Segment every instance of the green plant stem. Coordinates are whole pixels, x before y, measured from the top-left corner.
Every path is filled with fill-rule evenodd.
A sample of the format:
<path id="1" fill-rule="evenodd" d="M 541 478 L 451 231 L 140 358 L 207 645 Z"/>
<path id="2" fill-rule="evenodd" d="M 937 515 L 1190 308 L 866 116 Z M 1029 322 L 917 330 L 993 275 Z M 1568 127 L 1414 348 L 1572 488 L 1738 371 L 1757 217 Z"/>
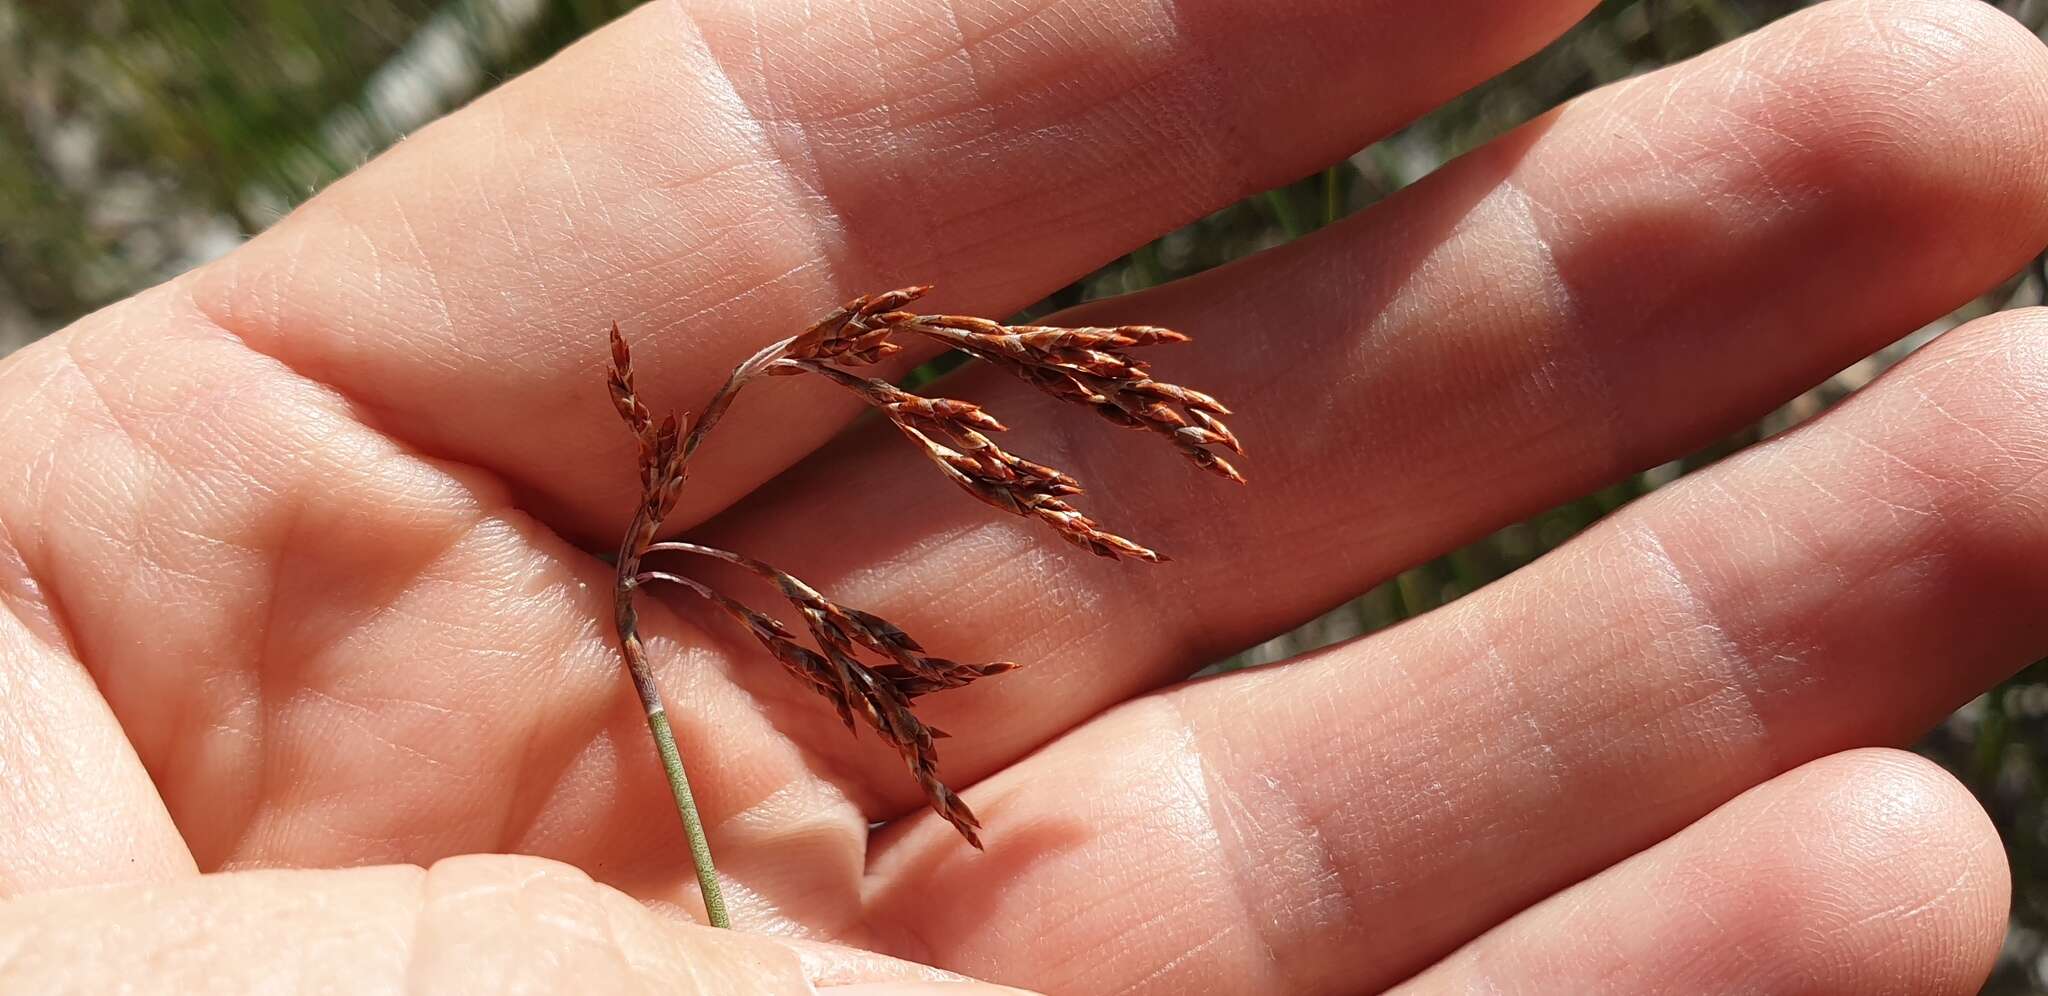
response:
<path id="1" fill-rule="evenodd" d="M 710 924 L 715 927 L 730 928 L 729 916 L 706 836 L 674 737 L 664 709 L 657 706 L 647 717 L 682 820 Z"/>
<path id="2" fill-rule="evenodd" d="M 639 563 L 658 526 L 658 517 L 644 507 L 638 513 L 623 542 L 615 590 L 615 621 L 621 650 L 671 788 L 688 843 L 709 922 L 713 927 L 730 928 L 731 924 L 704 828 L 647 654 L 637 632 L 637 612 L 634 603 Z"/>
<path id="3" fill-rule="evenodd" d="M 1290 240 L 1301 236 L 1307 232 L 1292 201 L 1290 189 L 1284 187 L 1266 191 L 1263 198 L 1279 224 Z"/>
<path id="4" fill-rule="evenodd" d="M 620 402 L 630 427 L 642 439 L 642 487 L 647 490 L 619 548 L 614 593 L 615 622 L 621 650 L 653 736 L 681 819 L 710 925 L 730 929 L 731 923 L 704 828 L 647 654 L 637 632 L 638 617 L 633 597 L 641 581 L 640 562 L 651 546 L 684 478 L 684 466 L 740 390 L 775 364 L 795 339 L 791 338 L 768 345 L 735 368 L 679 445 L 680 461 L 667 468 L 648 463 L 648 448 L 657 444 L 651 433 L 651 417 L 636 400 Z M 630 366 L 621 343 L 617 348 L 614 390 L 630 391 Z M 703 589 L 681 578 L 663 576 L 694 588 Z"/>
<path id="5" fill-rule="evenodd" d="M 1340 169 L 1343 164 L 1339 163 L 1326 168 L 1322 178 L 1322 189 L 1324 199 L 1322 225 L 1326 226 L 1335 223 L 1342 216 L 1342 198 Z"/>

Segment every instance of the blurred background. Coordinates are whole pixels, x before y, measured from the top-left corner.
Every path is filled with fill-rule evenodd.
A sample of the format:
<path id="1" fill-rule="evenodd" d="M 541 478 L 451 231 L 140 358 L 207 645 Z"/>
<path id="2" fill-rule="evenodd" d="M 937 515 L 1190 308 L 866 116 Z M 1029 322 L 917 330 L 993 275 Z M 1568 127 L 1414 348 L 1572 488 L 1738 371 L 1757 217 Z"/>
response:
<path id="1" fill-rule="evenodd" d="M 0 356 L 98 307 L 224 253 L 393 141 L 624 12 L 626 0 L 183 0 L 76 0 L 66 3 L 0 0 Z M 1693 55 L 1805 5 L 1791 0 L 1609 0 L 1572 32 L 1527 62 L 1325 172 L 1219 211 L 1104 268 L 1029 309 L 1034 314 L 1175 279 L 1278 244 L 1372 204 L 1459 154 L 1582 91 Z M 1217 665 L 1218 669 L 1267 662 L 1369 632 L 1458 598 L 1523 565 L 1635 498 L 1821 411 L 1939 332 L 1966 319 L 2006 307 L 2044 303 L 2048 274 L 2040 260 L 1981 299 L 1842 373 L 1761 421 L 1686 459 L 1653 469 L 1416 568 L 1308 626 Z M 2001 829 L 2015 874 L 2014 915 L 2006 949 L 1986 993 L 2048 993 L 2048 662 L 2041 662 L 1964 708 L 1916 747 L 1971 785 Z M 2004 0 L 1998 6 L 2039 33 L 2048 30 L 2048 0 Z M 943 371 L 942 362 L 919 372 L 920 381 Z"/>

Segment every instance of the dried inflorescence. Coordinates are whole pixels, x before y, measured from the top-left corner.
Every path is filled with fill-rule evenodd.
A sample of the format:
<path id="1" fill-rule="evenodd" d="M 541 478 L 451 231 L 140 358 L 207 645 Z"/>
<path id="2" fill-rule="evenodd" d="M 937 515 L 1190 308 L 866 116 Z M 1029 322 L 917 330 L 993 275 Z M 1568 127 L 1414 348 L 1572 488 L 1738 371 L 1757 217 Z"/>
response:
<path id="1" fill-rule="evenodd" d="M 780 621 L 756 611 L 689 578 L 665 572 L 642 572 L 641 578 L 679 583 L 711 602 L 748 629 L 751 635 L 793 674 L 831 702 L 848 731 L 857 731 L 856 715 L 899 751 L 933 808 L 977 848 L 979 824 L 968 806 L 939 779 L 934 741 L 948 735 L 922 722 L 912 710 L 912 700 L 929 692 L 963 686 L 979 678 L 1012 670 L 1012 663 L 966 664 L 925 655 L 921 646 L 899 628 L 876 615 L 837 604 L 795 577 L 752 558 L 692 543 L 668 542 L 650 545 L 647 553 L 680 552 L 714 557 L 742 567 L 771 583 L 798 611 L 818 651 L 802 645 Z M 872 665 L 861 658 L 863 650 L 886 661 Z"/>
<path id="2" fill-rule="evenodd" d="M 882 380 L 858 377 L 834 367 L 873 363 L 901 348 L 898 336 L 920 336 L 987 362 L 1060 399 L 1084 405 L 1117 425 L 1160 432 L 1200 467 L 1240 483 L 1245 479 L 1215 448 L 1242 454 L 1241 444 L 1221 420 L 1230 410 L 1206 394 L 1150 378 L 1147 365 L 1123 352 L 1130 347 L 1189 341 L 1182 333 L 1151 326 L 1092 327 L 1006 326 L 981 318 L 913 314 L 900 309 L 930 289 L 915 287 L 853 300 L 794 339 L 768 373 L 817 372 L 853 390 L 916 442 L 947 477 L 979 500 L 1010 513 L 1041 519 L 1070 542 L 1110 558 L 1130 556 L 1157 563 L 1159 554 L 1105 530 L 1064 500 L 1082 489 L 1069 475 L 1005 452 L 984 434 L 1005 427 L 970 402 L 911 395 Z"/>
<path id="3" fill-rule="evenodd" d="M 610 395 L 640 445 L 641 503 L 619 551 L 618 618 L 621 642 L 643 696 L 656 709 L 630 597 L 639 585 L 660 581 L 681 584 L 729 614 L 789 670 L 828 700 L 851 731 L 858 717 L 899 751 L 933 808 L 977 848 L 979 824 L 967 806 L 938 778 L 935 741 L 947 735 L 923 723 L 911 710 L 915 698 L 1010 670 L 1011 663 L 965 664 L 927 655 L 907 633 L 878 616 L 840 605 L 787 573 L 739 554 L 686 542 L 654 542 L 655 532 L 677 501 L 690 457 L 742 387 L 760 375 L 818 374 L 848 389 L 888 419 L 958 486 L 991 507 L 1044 522 L 1066 540 L 1101 556 L 1160 562 L 1162 555 L 1103 528 L 1066 501 L 1082 488 L 1069 474 L 1006 452 L 987 435 L 1006 428 L 974 403 L 925 397 L 842 368 L 875 363 L 903 348 L 902 337 L 920 337 L 991 363 L 1061 400 L 1082 404 L 1118 425 L 1160 433 L 1197 466 L 1242 484 L 1243 476 L 1216 450 L 1244 451 L 1222 420 L 1230 411 L 1207 394 L 1150 378 L 1146 365 L 1123 352 L 1133 347 L 1188 341 L 1178 332 L 1150 326 L 1092 327 L 1006 326 L 980 318 L 917 314 L 901 310 L 930 289 L 915 287 L 855 298 L 799 335 L 771 345 L 739 365 L 686 436 L 674 415 L 657 423 L 635 394 L 630 353 L 616 325 L 611 332 Z M 800 615 L 816 649 L 803 645 L 782 623 L 681 574 L 640 569 L 646 555 L 672 552 L 717 558 L 747 570 L 773 585 Z"/>

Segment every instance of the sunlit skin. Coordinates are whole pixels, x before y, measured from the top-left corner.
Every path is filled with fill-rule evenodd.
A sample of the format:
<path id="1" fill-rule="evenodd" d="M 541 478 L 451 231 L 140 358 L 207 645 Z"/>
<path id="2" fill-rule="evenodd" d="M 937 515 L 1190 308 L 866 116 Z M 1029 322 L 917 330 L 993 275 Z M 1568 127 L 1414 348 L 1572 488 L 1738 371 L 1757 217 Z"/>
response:
<path id="1" fill-rule="evenodd" d="M 1074 473 L 1084 511 L 1174 558 L 1160 567 L 1105 562 L 959 495 L 883 424 L 844 430 L 861 405 L 821 378 L 780 378 L 749 390 L 699 456 L 672 525 L 701 542 L 754 555 L 906 628 L 937 655 L 1025 665 L 919 707 L 946 731 L 941 768 L 985 824 L 981 854 L 930 813 L 894 751 L 847 730 L 736 627 L 677 593 L 644 593 L 640 616 L 741 933 L 699 928 L 695 876 L 612 634 L 610 552 L 637 498 L 633 446 L 604 392 L 605 330 L 616 320 L 634 339 L 640 389 L 657 409 L 699 406 L 738 360 L 861 292 L 931 282 L 933 311 L 1001 316 L 1193 217 L 1319 169 L 1536 50 L 1591 7 L 1589 0 L 1184 0 L 1166 5 L 1083 0 L 653 3 L 409 139 L 235 252 L 0 361 L 0 987 L 340 985 L 362 992 L 546 987 L 732 994 L 959 975 L 1053 993 L 1686 992 L 1974 993 L 2001 943 L 2010 884 L 1997 837 L 1964 790 L 1898 745 L 2048 648 L 2048 314 L 2014 311 L 1959 327 L 1817 421 L 1643 499 L 1515 576 L 1396 629 L 1269 668 L 1184 685 L 1179 679 L 1480 534 L 1714 439 L 2012 274 L 2048 242 L 2048 52 L 1986 3 L 1834 0 L 1703 57 L 1584 96 L 1315 236 L 1191 280 L 1053 317 L 1061 325 L 1168 325 L 1195 339 L 1153 359 L 1162 376 L 1230 398 L 1250 486 L 1217 486 L 1164 446 L 1078 417 L 998 372 L 967 370 L 943 390 L 1002 413 L 1007 448 Z M 692 568 L 727 592 L 759 599 L 747 577 Z"/>

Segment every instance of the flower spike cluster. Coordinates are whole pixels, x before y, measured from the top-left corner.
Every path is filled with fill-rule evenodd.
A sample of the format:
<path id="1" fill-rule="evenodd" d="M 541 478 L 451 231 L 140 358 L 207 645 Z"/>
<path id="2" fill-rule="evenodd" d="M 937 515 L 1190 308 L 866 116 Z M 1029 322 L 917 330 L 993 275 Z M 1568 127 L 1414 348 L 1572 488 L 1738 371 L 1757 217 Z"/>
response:
<path id="1" fill-rule="evenodd" d="M 850 731 L 866 724 L 899 752 L 934 810 L 978 849 L 980 824 L 964 802 L 939 777 L 935 742 L 947 734 L 922 722 L 912 709 L 915 699 L 1014 669 L 1010 662 L 967 664 L 932 656 L 900 628 L 877 615 L 841 605 L 784 571 L 742 555 L 687 542 L 656 542 L 654 536 L 677 501 L 691 455 L 745 384 L 762 375 L 820 375 L 855 394 L 913 442 L 947 479 L 989 506 L 1044 523 L 1066 541 L 1104 557 L 1160 562 L 1164 556 L 1102 527 L 1067 500 L 1083 491 L 1079 482 L 1061 470 L 1009 453 L 990 438 L 1006 426 L 972 402 L 918 395 L 845 368 L 870 365 L 903 350 L 906 337 L 933 342 L 993 364 L 1058 399 L 1087 407 L 1114 424 L 1160 434 L 1199 468 L 1242 484 L 1244 477 L 1219 451 L 1242 455 L 1241 443 L 1222 420 L 1231 411 L 1205 393 L 1151 378 L 1147 365 L 1125 352 L 1132 348 L 1189 341 L 1179 332 L 1151 326 L 1088 327 L 1008 326 L 976 317 L 917 314 L 904 309 L 931 289 L 920 286 L 855 298 L 795 337 L 773 344 L 740 365 L 685 435 L 684 420 L 672 415 L 657 423 L 634 391 L 630 352 L 616 326 L 612 328 L 609 385 L 614 405 L 638 441 L 642 499 L 619 554 L 620 631 L 630 662 L 637 647 L 630 591 L 656 581 L 678 584 L 704 598 L 742 626 L 790 672 L 826 699 Z M 745 569 L 773 586 L 801 617 L 811 645 L 803 644 L 787 626 L 682 574 L 640 569 L 643 558 L 666 552 L 712 557 Z"/>
<path id="2" fill-rule="evenodd" d="M 1065 499 L 1083 490 L 1070 475 L 1006 452 L 986 435 L 1006 427 L 971 402 L 914 395 L 881 380 L 856 376 L 838 367 L 871 364 L 901 349 L 897 337 L 915 336 L 956 349 L 1005 371 L 1059 399 L 1083 405 L 1117 425 L 1161 433 L 1196 466 L 1241 484 L 1245 479 L 1217 449 L 1243 454 L 1241 443 L 1222 420 L 1231 411 L 1208 394 L 1151 378 L 1148 366 L 1124 352 L 1129 348 L 1189 341 L 1181 332 L 1150 326 L 1091 327 L 1005 326 L 985 319 L 950 315 L 919 315 L 899 310 L 929 291 L 929 287 L 914 287 L 852 300 L 793 340 L 768 373 L 818 373 L 850 389 L 911 438 L 948 478 L 978 500 L 1009 513 L 1040 520 L 1069 542 L 1107 558 L 1131 557 L 1155 563 L 1166 559 L 1156 552 L 1104 529 Z"/>

